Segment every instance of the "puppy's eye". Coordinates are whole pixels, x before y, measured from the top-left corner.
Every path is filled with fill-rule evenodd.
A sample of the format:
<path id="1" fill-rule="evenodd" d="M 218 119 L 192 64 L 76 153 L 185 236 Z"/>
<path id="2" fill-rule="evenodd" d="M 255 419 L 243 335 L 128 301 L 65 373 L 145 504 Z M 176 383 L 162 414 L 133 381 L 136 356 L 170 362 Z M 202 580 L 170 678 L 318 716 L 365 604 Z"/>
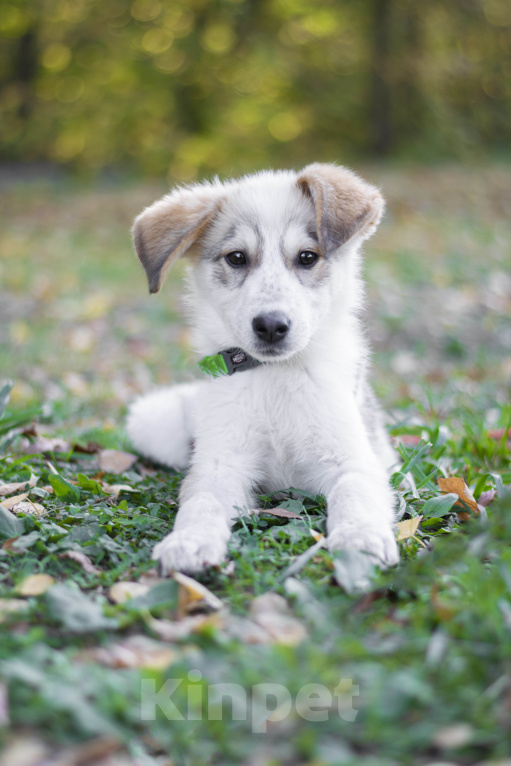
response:
<path id="1" fill-rule="evenodd" d="M 313 251 L 306 250 L 301 252 L 298 257 L 298 261 L 299 265 L 307 267 L 311 267 L 316 263 L 318 259 L 318 255 Z"/>
<path id="2" fill-rule="evenodd" d="M 236 251 L 226 254 L 225 258 L 230 265 L 234 267 L 238 267 L 246 265 L 247 261 L 246 257 L 244 253 L 240 251 Z"/>

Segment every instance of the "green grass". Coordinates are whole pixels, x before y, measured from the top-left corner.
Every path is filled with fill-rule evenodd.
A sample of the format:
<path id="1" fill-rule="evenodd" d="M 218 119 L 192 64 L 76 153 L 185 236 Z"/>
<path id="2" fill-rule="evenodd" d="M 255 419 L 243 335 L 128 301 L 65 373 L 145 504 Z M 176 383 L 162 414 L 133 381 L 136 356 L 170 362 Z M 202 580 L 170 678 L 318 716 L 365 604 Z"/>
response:
<path id="1" fill-rule="evenodd" d="M 98 456 L 73 449 L 42 454 L 22 424 L 37 419 L 43 432 L 62 435 L 72 446 L 92 440 L 107 448 L 130 449 L 121 425 L 126 402 L 149 385 L 192 377 L 194 360 L 179 312 L 180 275 L 176 273 L 160 296 L 149 298 L 127 236 L 131 217 L 162 190 L 146 187 L 91 189 L 53 183 L 10 187 L 3 193 L 0 274 L 0 370 L 16 382 L 0 425 L 0 482 L 24 482 L 38 476 L 29 498 L 44 507 L 43 515 L 0 513 L 0 599 L 23 600 L 23 609 L 4 615 L 0 624 L 0 692 L 8 688 L 8 725 L 0 702 L 0 739 L 7 752 L 30 736 L 58 755 L 84 741 L 119 742 L 128 754 L 124 763 L 196 765 L 209 764 L 358 764 L 492 763 L 509 756 L 509 658 L 511 654 L 511 496 L 502 489 L 511 483 L 510 442 L 492 437 L 491 430 L 511 427 L 509 399 L 510 224 L 502 197 L 510 173 L 497 168 L 475 171 L 372 168 L 365 174 L 379 182 L 390 199 L 388 220 L 366 251 L 370 306 L 368 321 L 375 342 L 374 383 L 389 412 L 390 428 L 401 450 L 406 477 L 394 475 L 403 519 L 424 515 L 414 537 L 401 542 L 402 564 L 388 573 L 370 569 L 362 555 L 351 560 L 351 571 L 371 578 L 368 592 L 357 591 L 355 575 L 347 575 L 343 557 L 320 548 L 296 570 L 298 558 L 315 544 L 309 529 L 324 531 L 324 499 L 289 491 L 281 498 L 263 497 L 265 508 L 286 507 L 301 517 L 289 520 L 262 513 L 237 523 L 228 551 L 235 568 L 212 568 L 196 578 L 223 601 L 223 611 L 177 641 L 166 641 L 154 618 L 166 624 L 177 616 L 177 585 L 158 583 L 150 548 L 172 527 L 181 476 L 138 462 L 122 475 L 98 473 Z M 266 734 L 252 732 L 253 717 L 233 721 L 226 706 L 223 720 L 141 720 L 141 678 L 160 686 L 167 679 L 184 679 L 171 699 L 186 714 L 188 699 L 207 698 L 208 684 L 234 682 L 250 692 L 259 683 L 285 685 L 294 699 L 304 684 L 321 684 L 331 693 L 344 678 L 358 686 L 355 721 L 341 719 L 333 707 L 325 721 L 307 721 L 295 712 L 268 725 Z M 291 633 L 303 625 L 308 635 L 299 644 L 249 643 L 254 600 L 271 590 L 287 599 Z M 461 522 L 453 508 L 437 510 L 438 476 L 461 476 L 477 496 L 496 487 L 500 496 L 483 515 Z M 119 605 L 109 598 L 109 587 L 122 580 L 153 583 L 150 593 Z M 22 596 L 18 590 L 28 575 L 50 574 L 57 584 L 40 596 Z M 142 637 L 152 640 L 132 668 L 118 651 Z M 86 553 L 96 570 L 91 574 L 64 553 Z M 129 486 L 116 497 L 105 494 L 100 482 Z M 159 664 L 150 652 L 174 650 Z M 191 668 L 202 672 L 200 682 L 187 675 Z"/>

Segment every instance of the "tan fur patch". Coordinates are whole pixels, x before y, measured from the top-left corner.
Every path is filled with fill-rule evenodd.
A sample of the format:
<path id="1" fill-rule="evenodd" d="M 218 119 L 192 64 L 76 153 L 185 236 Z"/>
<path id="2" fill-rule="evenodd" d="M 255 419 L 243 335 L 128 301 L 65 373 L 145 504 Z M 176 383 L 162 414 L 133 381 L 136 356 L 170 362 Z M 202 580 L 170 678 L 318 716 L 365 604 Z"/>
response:
<path id="1" fill-rule="evenodd" d="M 221 202 L 218 189 L 211 187 L 192 190 L 185 189 L 165 197 L 146 209 L 135 221 L 132 232 L 136 252 L 146 272 L 150 293 L 159 292 L 169 268 L 175 260 L 191 250 L 218 212 Z"/>
<path id="2" fill-rule="evenodd" d="M 381 218 L 384 208 L 384 201 L 378 189 L 364 181 L 354 173 L 346 168 L 328 164 L 315 163 L 304 168 L 297 180 L 298 187 L 313 200 L 316 208 L 318 232 L 323 246 L 327 252 L 337 249 L 357 234 L 366 239 L 374 233 Z"/>

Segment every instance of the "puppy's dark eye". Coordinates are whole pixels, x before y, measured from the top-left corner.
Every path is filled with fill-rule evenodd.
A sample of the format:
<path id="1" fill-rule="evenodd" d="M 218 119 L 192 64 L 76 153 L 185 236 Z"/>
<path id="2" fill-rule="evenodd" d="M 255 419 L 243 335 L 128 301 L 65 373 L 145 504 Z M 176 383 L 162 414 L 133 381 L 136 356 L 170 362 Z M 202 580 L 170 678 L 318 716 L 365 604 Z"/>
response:
<path id="1" fill-rule="evenodd" d="M 246 265 L 247 261 L 246 257 L 244 253 L 240 251 L 236 251 L 226 254 L 225 258 L 230 265 L 234 267 L 238 267 Z"/>
<path id="2" fill-rule="evenodd" d="M 301 252 L 298 257 L 298 261 L 299 265 L 307 267 L 311 267 L 316 263 L 318 259 L 318 255 L 314 251 L 310 251 L 306 250 Z"/>

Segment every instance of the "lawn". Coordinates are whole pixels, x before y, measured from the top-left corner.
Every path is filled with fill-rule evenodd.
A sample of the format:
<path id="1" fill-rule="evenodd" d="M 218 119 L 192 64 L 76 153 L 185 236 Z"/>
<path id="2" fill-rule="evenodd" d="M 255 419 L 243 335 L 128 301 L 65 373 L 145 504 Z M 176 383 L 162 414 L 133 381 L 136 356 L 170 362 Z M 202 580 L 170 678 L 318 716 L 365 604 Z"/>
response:
<path id="1" fill-rule="evenodd" d="M 161 579 L 150 557 L 152 547 L 172 526 L 181 476 L 117 454 L 131 450 L 122 426 L 127 404 L 139 391 L 199 375 L 180 306 L 183 266 L 178 263 L 161 293 L 150 298 L 128 236 L 132 217 L 166 189 L 156 183 L 112 182 L 94 186 L 65 178 L 37 178 L 2 185 L 0 217 L 0 455 L 0 747 L 0 766 L 169 764 L 187 766 L 240 764 L 244 766 L 454 764 L 498 764 L 511 756 L 511 495 L 510 434 L 511 326 L 511 167 L 401 167 L 378 165 L 360 169 L 368 179 L 380 184 L 389 204 L 386 220 L 366 248 L 367 322 L 374 349 L 374 385 L 387 410 L 389 428 L 403 459 L 403 469 L 391 477 L 399 496 L 401 565 L 385 573 L 375 569 L 363 554 L 329 554 L 322 545 L 325 501 L 292 488 L 262 500 L 266 511 L 243 518 L 235 527 L 227 563 L 194 578 Z M 235 684 L 235 702 L 222 708 L 215 699 L 219 684 Z"/>

